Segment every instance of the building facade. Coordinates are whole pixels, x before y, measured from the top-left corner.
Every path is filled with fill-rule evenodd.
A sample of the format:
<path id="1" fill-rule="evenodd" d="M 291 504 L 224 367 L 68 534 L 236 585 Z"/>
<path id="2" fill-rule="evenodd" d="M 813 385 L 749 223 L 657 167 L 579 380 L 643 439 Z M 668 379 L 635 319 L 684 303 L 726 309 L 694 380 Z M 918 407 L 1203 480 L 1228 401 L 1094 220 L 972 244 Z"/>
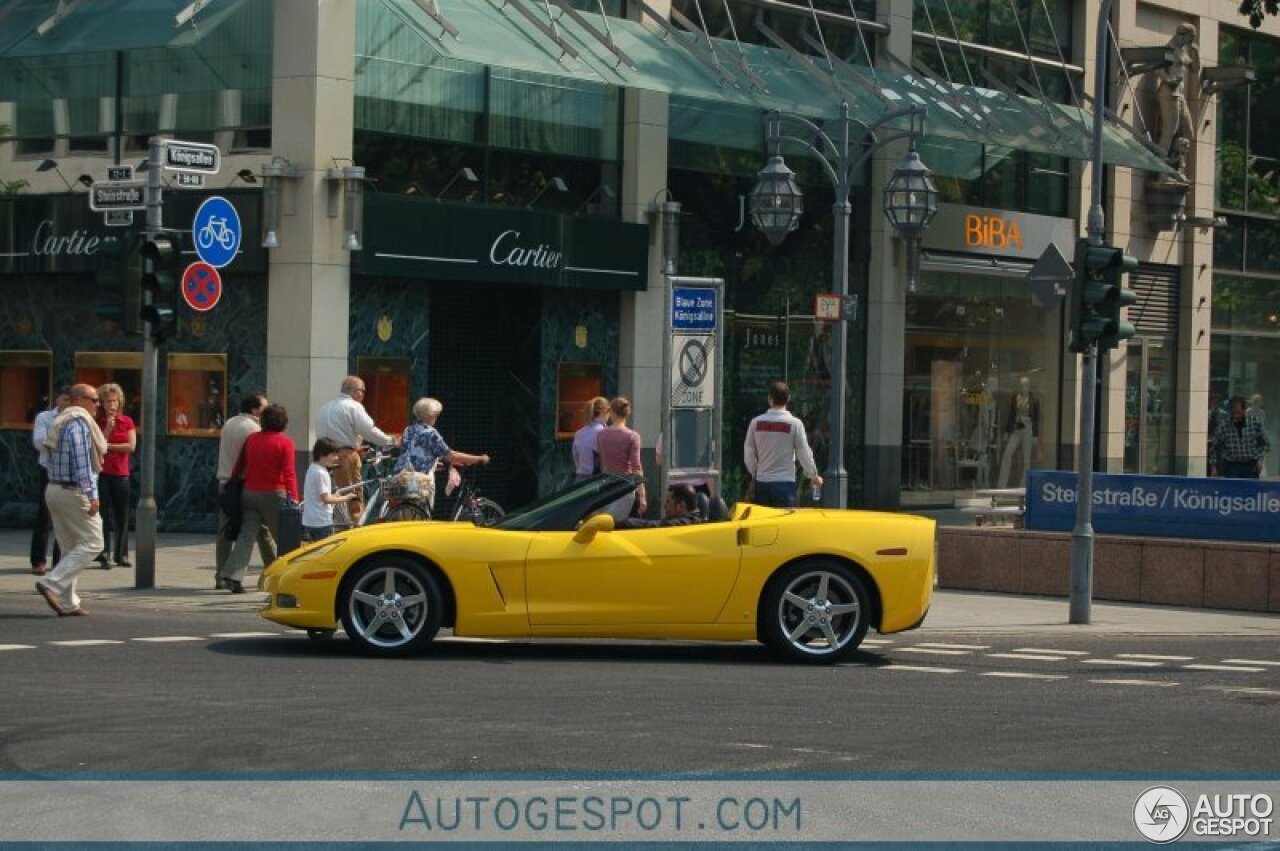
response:
<path id="1" fill-rule="evenodd" d="M 369 410 L 386 430 L 400 431 L 415 398 L 432 394 L 446 404 L 440 427 L 453 446 L 494 456 L 479 485 L 506 505 L 530 500 L 570 479 L 569 441 L 592 395 L 632 397 L 648 465 L 660 463 L 666 257 L 680 274 L 725 279 L 723 424 L 717 447 L 727 496 L 742 487 L 741 441 L 773 378 L 788 380 L 822 466 L 829 453 L 831 384 L 845 387 L 849 504 L 892 508 L 948 505 L 977 489 L 1019 485 L 1027 468 L 1073 468 L 1078 437 L 1079 358 L 1066 352 L 1064 306 L 1034 299 L 1025 274 L 1051 245 L 1069 258 L 1085 226 L 1093 177 L 1087 159 L 1097 9 L 1073 0 L 816 2 L 579 0 L 492 8 L 465 0 L 213 1 L 176 29 L 179 0 L 92 4 L 45 28 L 58 4 L 36 0 L 0 2 L 6 36 L 0 52 L 0 284 L 9 306 L 0 318 L 0 447 L 7 493 L 0 524 L 27 523 L 36 500 L 30 421 L 59 383 L 118 380 L 137 406 L 142 344 L 113 312 L 124 290 L 112 259 L 131 231 L 89 211 L 84 187 L 144 157 L 150 135 L 217 144 L 224 166 L 203 188 L 167 188 L 164 217 L 193 255 L 192 215 L 204 197 L 223 195 L 237 208 L 245 234 L 214 310 L 185 312 L 162 356 L 156 428 L 161 529 L 212 529 L 217 428 L 244 392 L 260 388 L 287 406 L 299 451 L 311 445 L 310 416 L 351 372 L 366 377 Z M 1230 3 L 1117 1 L 1103 182 L 1108 239 L 1139 259 L 1134 339 L 1101 360 L 1099 468 L 1113 471 L 1203 475 L 1211 396 L 1245 395 L 1266 418 L 1280 355 L 1280 157 L 1263 117 L 1280 96 L 1280 22 L 1253 31 Z M 834 126 L 841 102 L 864 124 L 902 103 L 928 114 L 918 149 L 940 193 L 940 209 L 915 252 L 885 222 L 882 191 L 907 144 L 893 140 L 870 151 L 851 198 L 849 359 L 844 377 L 834 374 L 830 323 L 815 321 L 814 296 L 832 291 L 832 184 L 818 161 L 797 144 L 782 150 L 805 195 L 799 228 L 774 247 L 749 223 L 745 204 L 767 155 L 761 116 L 776 108 Z M 663 237 L 671 200 L 679 203 L 678 244 Z M 1255 69 L 1252 81 L 1213 71 L 1243 64 Z"/>

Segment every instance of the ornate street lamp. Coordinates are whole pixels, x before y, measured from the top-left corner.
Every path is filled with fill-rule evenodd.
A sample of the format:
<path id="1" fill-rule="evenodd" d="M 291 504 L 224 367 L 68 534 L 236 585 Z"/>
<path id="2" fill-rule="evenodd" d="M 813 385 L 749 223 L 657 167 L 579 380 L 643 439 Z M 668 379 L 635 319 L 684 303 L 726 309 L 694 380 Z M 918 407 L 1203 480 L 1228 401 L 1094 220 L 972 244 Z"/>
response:
<path id="1" fill-rule="evenodd" d="M 924 133 L 924 111 L 914 107 L 885 114 L 871 125 L 852 119 L 848 103 L 843 102 L 836 140 L 821 126 L 801 116 L 773 110 L 765 115 L 765 135 L 770 157 L 748 199 L 752 221 L 775 246 L 796 229 L 803 209 L 802 193 L 778 150 L 785 141 L 813 153 L 833 182 L 835 201 L 833 207 L 833 288 L 843 303 L 849 291 L 848 237 L 852 209 L 849 200 L 854 178 L 873 152 L 893 140 L 911 139 L 913 146 L 885 188 L 885 212 L 896 229 L 910 240 L 912 251 L 911 279 L 914 283 L 914 244 L 937 210 L 937 193 L 929 178 L 929 172 L 914 149 L 914 141 Z M 832 372 L 830 408 L 831 443 L 825 476 L 826 504 L 839 508 L 847 507 L 848 474 L 844 464 L 845 402 L 847 371 L 847 328 L 843 319 L 834 322 L 832 337 Z M 910 129 L 877 136 L 877 131 L 892 122 L 908 118 Z M 853 145 L 852 125 L 860 126 L 862 142 Z M 783 123 L 799 126 L 798 133 L 787 133 Z"/>
<path id="2" fill-rule="evenodd" d="M 938 193 L 931 180 L 931 172 L 920 158 L 913 139 L 909 150 L 895 169 L 883 192 L 883 210 L 886 217 L 897 232 L 908 242 L 908 291 L 915 292 L 918 264 L 918 242 L 924 229 L 929 225 L 937 211 Z"/>
<path id="3" fill-rule="evenodd" d="M 796 181 L 794 173 L 787 167 L 782 157 L 775 154 L 758 174 L 758 182 L 749 195 L 748 206 L 752 222 L 761 230 L 772 245 L 779 245 L 789 233 L 797 229 L 803 209 L 803 194 Z"/>

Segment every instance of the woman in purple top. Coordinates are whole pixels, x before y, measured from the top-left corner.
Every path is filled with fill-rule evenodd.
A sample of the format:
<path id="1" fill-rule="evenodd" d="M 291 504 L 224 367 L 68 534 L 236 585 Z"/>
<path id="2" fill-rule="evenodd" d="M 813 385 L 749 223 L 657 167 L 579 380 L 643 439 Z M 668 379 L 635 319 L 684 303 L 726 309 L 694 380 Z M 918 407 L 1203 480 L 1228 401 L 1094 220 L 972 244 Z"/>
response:
<path id="1" fill-rule="evenodd" d="M 642 473 L 640 454 L 641 439 L 637 432 L 627 426 L 627 421 L 632 411 L 631 403 L 624 397 L 616 397 L 610 404 L 612 423 L 600 431 L 597 438 L 597 447 L 600 457 L 602 472 L 629 475 Z M 640 484 L 636 490 L 635 511 L 641 516 L 646 512 L 647 504 L 644 485 Z"/>

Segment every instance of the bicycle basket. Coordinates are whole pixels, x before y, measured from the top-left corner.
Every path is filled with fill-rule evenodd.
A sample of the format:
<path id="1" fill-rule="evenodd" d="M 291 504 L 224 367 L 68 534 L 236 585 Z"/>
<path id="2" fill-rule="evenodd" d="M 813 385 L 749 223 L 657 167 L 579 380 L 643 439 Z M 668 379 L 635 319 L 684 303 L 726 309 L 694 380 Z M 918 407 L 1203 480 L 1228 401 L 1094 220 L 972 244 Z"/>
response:
<path id="1" fill-rule="evenodd" d="M 434 483 L 430 476 L 420 473 L 406 471 L 397 475 L 384 479 L 382 483 L 382 491 L 385 497 L 390 500 L 415 499 L 424 498 L 428 495 Z"/>

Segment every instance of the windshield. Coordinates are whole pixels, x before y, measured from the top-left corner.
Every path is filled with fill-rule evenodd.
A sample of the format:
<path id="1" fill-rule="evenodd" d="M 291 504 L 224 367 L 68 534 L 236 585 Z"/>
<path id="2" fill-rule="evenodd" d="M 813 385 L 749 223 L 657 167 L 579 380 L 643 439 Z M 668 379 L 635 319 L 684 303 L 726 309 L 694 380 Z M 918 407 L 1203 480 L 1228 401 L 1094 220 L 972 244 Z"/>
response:
<path id="1" fill-rule="evenodd" d="M 599 507 L 617 497 L 628 487 L 634 487 L 634 482 L 618 475 L 606 474 L 590 478 L 512 512 L 492 525 L 497 529 L 534 531 L 554 528 L 575 522 L 586 511 Z"/>

